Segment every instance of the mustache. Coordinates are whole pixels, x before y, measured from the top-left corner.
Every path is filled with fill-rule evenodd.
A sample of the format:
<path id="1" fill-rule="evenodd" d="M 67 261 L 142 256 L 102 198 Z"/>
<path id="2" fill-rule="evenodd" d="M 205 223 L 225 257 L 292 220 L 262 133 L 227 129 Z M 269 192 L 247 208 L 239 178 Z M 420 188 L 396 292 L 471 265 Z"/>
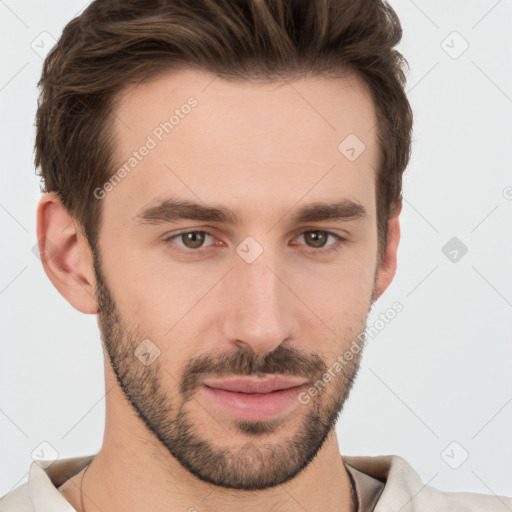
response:
<path id="1" fill-rule="evenodd" d="M 297 376 L 302 377 L 311 382 L 318 380 L 327 369 L 325 362 L 316 354 L 305 355 L 293 348 L 279 345 L 274 351 L 264 354 L 246 351 L 239 351 L 232 353 L 225 353 L 218 355 L 203 355 L 191 358 L 182 371 L 180 391 L 186 398 L 190 397 L 194 391 L 206 377 L 223 377 L 236 375 L 245 376 L 263 376 L 263 374 L 273 374 Z"/>

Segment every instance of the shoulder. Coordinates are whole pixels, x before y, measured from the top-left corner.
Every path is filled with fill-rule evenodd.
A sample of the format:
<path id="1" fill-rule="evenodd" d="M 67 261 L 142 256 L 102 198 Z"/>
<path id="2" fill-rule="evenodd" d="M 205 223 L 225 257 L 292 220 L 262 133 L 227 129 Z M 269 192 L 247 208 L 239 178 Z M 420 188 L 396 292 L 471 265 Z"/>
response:
<path id="1" fill-rule="evenodd" d="M 448 492 L 442 491 L 430 486 L 425 486 L 423 490 L 418 496 L 414 498 L 414 507 L 409 510 L 420 510 L 447 511 L 456 510 L 460 512 L 502 512 L 505 510 L 512 510 L 512 499 L 504 496 L 481 494 L 469 492 Z"/>
<path id="2" fill-rule="evenodd" d="M 52 510 L 52 512 L 71 512 L 75 510 L 60 491 L 59 487 L 92 460 L 93 455 L 68 458 L 53 461 L 49 464 L 43 460 L 33 460 L 29 468 L 28 481 L 0 498 L 0 512 L 31 512 Z"/>
<path id="3" fill-rule="evenodd" d="M 0 498 L 0 512 L 33 512 L 33 509 L 29 493 L 28 485 L 26 483 L 16 488 L 4 496 Z"/>
<path id="4" fill-rule="evenodd" d="M 447 492 L 423 483 L 418 474 L 405 459 L 397 455 L 384 455 L 382 456 L 343 456 L 343 460 L 353 467 L 385 483 L 385 486 L 375 508 L 375 512 L 387 512 L 391 510 L 399 510 L 403 512 L 451 512 L 455 510 L 459 512 L 502 512 L 507 509 L 512 510 L 512 498 L 503 496 L 482 494 L 469 492 Z"/>

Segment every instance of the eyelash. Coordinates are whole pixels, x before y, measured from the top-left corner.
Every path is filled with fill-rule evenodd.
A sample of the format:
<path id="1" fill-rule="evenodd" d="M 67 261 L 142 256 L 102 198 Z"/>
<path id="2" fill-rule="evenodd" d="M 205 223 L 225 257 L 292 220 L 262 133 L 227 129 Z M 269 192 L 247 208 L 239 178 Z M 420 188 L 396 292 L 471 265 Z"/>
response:
<path id="1" fill-rule="evenodd" d="M 327 248 L 322 248 L 318 249 L 310 248 L 312 253 L 321 254 L 321 255 L 337 251 L 341 249 L 342 242 L 347 240 L 334 232 L 323 230 L 307 230 L 300 233 L 299 236 L 313 232 L 326 234 L 332 236 L 336 239 L 337 243 L 330 244 Z M 174 239 L 186 234 L 196 233 L 200 233 L 215 237 L 207 231 L 201 230 L 197 230 L 195 231 L 184 231 L 170 236 L 162 240 L 167 243 L 171 243 Z M 180 249 L 180 252 L 186 255 L 204 255 L 209 251 L 211 246 L 207 246 L 196 249 Z"/>

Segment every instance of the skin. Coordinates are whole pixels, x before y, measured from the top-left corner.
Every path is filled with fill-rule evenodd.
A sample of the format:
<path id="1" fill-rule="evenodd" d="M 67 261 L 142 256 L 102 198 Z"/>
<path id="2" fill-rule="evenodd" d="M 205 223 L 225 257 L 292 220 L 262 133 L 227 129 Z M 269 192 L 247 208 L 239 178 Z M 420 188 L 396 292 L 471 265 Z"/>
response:
<path id="1" fill-rule="evenodd" d="M 55 287 L 78 311 L 97 315 L 105 351 L 106 420 L 103 444 L 83 479 L 84 507 L 87 511 L 241 510 L 253 511 L 354 510 L 350 482 L 340 454 L 334 426 L 356 376 L 362 351 L 346 364 L 307 404 L 295 403 L 270 421 L 241 422 L 220 409 L 205 393 L 201 383 L 207 377 L 278 374 L 296 375 L 314 383 L 364 330 L 373 301 L 390 285 L 396 270 L 400 204 L 389 221 L 388 240 L 382 259 L 378 262 L 375 181 L 377 159 L 376 118 L 369 92 L 361 81 L 352 75 L 341 79 L 309 78 L 271 84 L 226 81 L 202 71 L 183 69 L 126 90 L 115 109 L 116 158 L 120 166 L 173 111 L 193 96 L 199 104 L 103 198 L 103 220 L 97 253 L 93 253 L 79 226 L 53 193 L 44 194 L 39 202 L 37 231 L 42 252 L 47 238 L 55 245 L 53 256 L 42 264 Z M 162 224 L 138 224 L 136 216 L 141 208 L 170 197 L 236 209 L 243 222 L 239 225 L 183 219 Z M 356 220 L 327 220 L 292 225 L 290 215 L 300 207 L 317 202 L 332 202 L 348 198 L 364 206 L 367 216 Z M 58 488 L 76 510 L 81 510 L 79 487 L 84 469 Z M 364 142 L 366 150 L 352 162 L 337 147 L 351 132 Z M 206 230 L 203 255 L 184 254 L 195 249 L 182 237 L 163 241 L 173 234 Z M 235 250 L 250 235 L 264 249 L 260 256 L 249 264 Z M 147 337 L 161 352 L 150 365 L 142 364 L 133 351 Z M 341 235 L 344 242 L 329 236 L 324 245 L 340 248 L 324 254 L 310 233 L 324 230 Z"/>

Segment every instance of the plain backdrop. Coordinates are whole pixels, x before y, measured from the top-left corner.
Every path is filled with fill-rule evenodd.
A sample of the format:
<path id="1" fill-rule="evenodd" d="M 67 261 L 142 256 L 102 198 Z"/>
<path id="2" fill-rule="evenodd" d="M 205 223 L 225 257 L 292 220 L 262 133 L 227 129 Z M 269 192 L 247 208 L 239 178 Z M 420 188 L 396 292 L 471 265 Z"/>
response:
<path id="1" fill-rule="evenodd" d="M 512 131 L 512 0 L 478 0 L 427 1 L 397 0 L 391 2 L 402 20 L 404 35 L 400 48 L 410 64 L 407 89 L 415 115 L 413 157 L 404 177 L 404 205 L 401 217 L 402 236 L 397 274 L 391 286 L 376 304 L 367 323 L 377 331 L 366 348 L 359 377 L 337 425 L 341 453 L 356 455 L 399 454 L 407 460 L 426 483 L 444 490 L 512 495 Z M 34 120 L 38 82 L 44 55 L 63 28 L 88 3 L 77 0 L 0 0 L 0 104 L 1 108 L 0 265 L 0 496 L 26 481 L 33 455 L 52 446 L 60 458 L 96 453 L 102 442 L 105 410 L 102 354 L 96 316 L 80 314 L 58 294 L 45 274 L 36 252 L 36 208 L 41 189 L 33 165 Z M 398 300 L 404 309 L 384 326 L 376 320 Z"/>

